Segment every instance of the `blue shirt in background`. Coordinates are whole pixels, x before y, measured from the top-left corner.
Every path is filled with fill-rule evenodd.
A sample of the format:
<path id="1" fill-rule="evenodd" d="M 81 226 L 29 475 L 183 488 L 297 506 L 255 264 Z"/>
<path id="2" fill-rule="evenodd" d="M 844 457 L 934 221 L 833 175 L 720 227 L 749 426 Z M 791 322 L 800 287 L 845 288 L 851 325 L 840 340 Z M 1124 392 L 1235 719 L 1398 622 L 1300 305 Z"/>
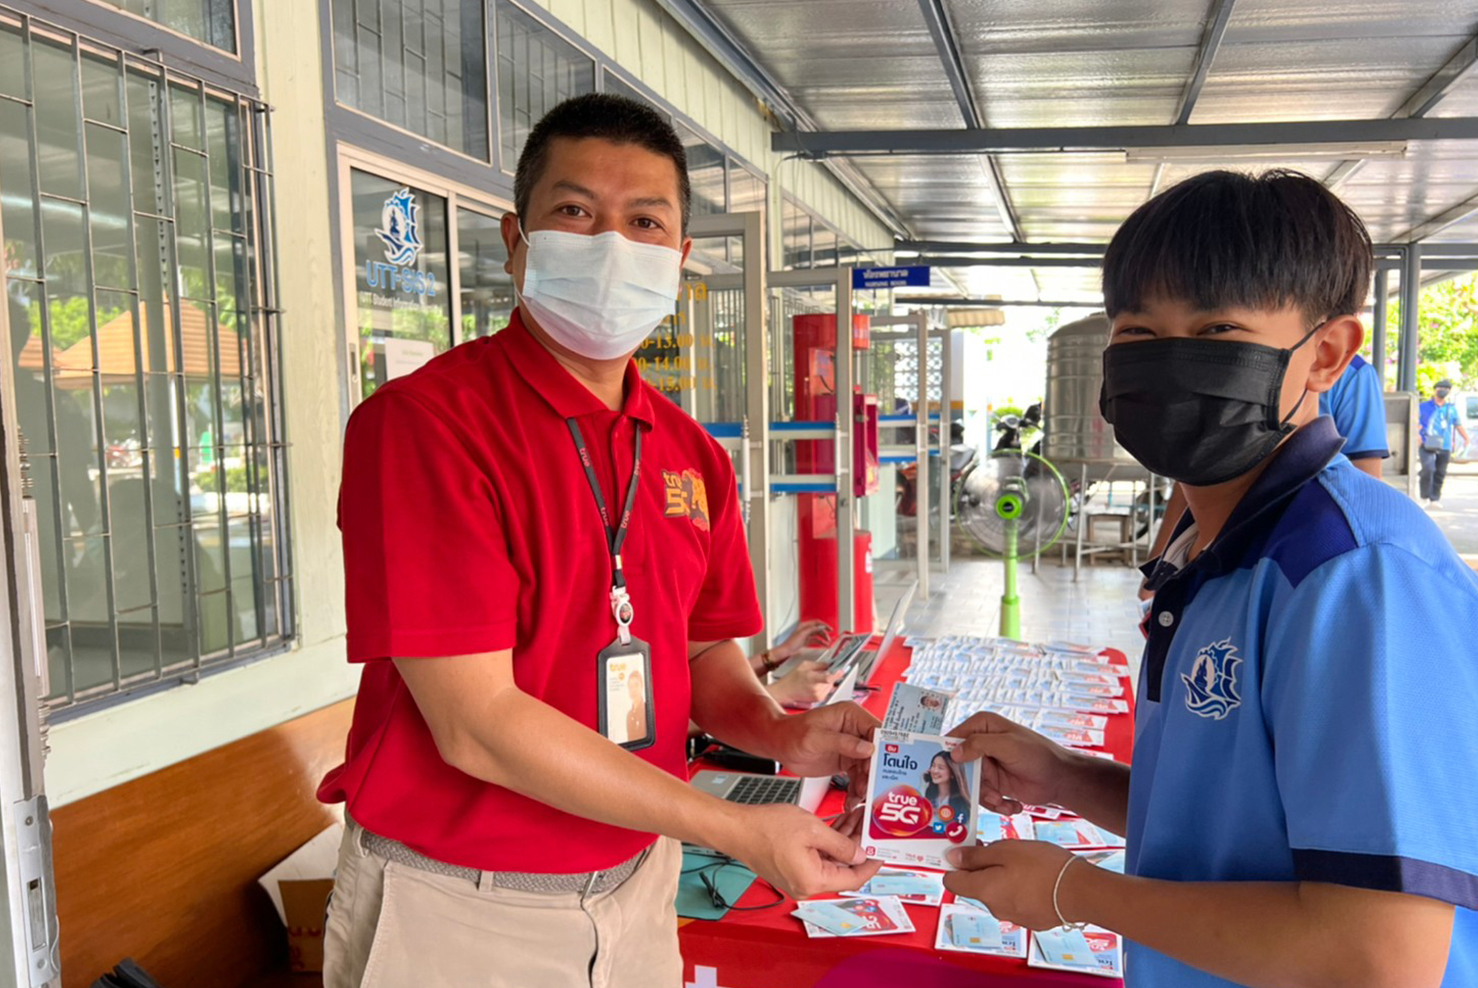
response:
<path id="1" fill-rule="evenodd" d="M 1376 368 L 1357 354 L 1330 391 L 1319 395 L 1319 414 L 1332 416 L 1337 431 L 1347 440 L 1343 452 L 1350 460 L 1389 456 L 1383 389 Z"/>
<path id="2" fill-rule="evenodd" d="M 1431 398 L 1419 404 L 1420 433 L 1423 444 L 1430 434 L 1441 438 L 1443 449 L 1449 451 L 1453 449 L 1454 431 L 1459 422 L 1459 416 L 1455 404 L 1450 400 L 1445 404 L 1440 406 Z"/>
<path id="3" fill-rule="evenodd" d="M 1214 544 L 1177 571 L 1172 550 L 1151 575 L 1156 590 L 1140 682 L 1127 837 L 1129 874 L 1179 881 L 1308 881 L 1417 894 L 1457 906 L 1444 988 L 1478 986 L 1478 744 L 1478 662 L 1471 643 L 1478 624 L 1478 575 L 1462 563 L 1436 526 L 1408 497 L 1352 467 L 1331 419 L 1322 416 L 1292 435 L 1245 497 Z M 1125 969 L 1135 988 L 1225 988 L 1229 982 L 1132 943 Z"/>

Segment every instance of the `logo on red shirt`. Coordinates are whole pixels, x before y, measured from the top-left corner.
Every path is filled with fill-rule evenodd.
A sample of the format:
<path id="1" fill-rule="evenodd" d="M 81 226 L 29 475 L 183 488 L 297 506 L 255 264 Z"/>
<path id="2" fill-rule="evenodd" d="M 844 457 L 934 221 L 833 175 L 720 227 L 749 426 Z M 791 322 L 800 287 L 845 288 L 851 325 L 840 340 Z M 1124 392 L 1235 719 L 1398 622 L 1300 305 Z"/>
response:
<path id="1" fill-rule="evenodd" d="M 670 518 L 687 517 L 700 531 L 708 531 L 710 527 L 705 483 L 701 475 L 689 467 L 681 472 L 663 471 L 666 500 L 664 515 Z"/>

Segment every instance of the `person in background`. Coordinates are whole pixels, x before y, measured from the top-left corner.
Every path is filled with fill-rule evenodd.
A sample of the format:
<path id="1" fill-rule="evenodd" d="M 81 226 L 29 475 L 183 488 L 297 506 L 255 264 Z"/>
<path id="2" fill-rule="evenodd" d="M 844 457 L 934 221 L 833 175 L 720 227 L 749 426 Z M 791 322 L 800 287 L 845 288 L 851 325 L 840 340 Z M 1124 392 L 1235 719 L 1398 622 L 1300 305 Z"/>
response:
<path id="1" fill-rule="evenodd" d="M 824 700 L 829 696 L 835 684 L 845 673 L 829 674 L 825 663 L 808 660 L 799 663 L 778 680 L 765 685 L 765 690 L 784 707 L 805 707 Z M 830 635 L 830 628 L 825 622 L 813 619 L 801 622 L 782 643 L 750 657 L 750 665 L 762 680 L 765 675 L 776 671 L 808 645 L 824 641 Z"/>
<path id="2" fill-rule="evenodd" d="M 1086 757 L 992 713 L 978 713 L 951 733 L 965 738 L 955 757 L 981 759 L 981 802 L 998 814 L 1055 802 L 1128 839 L 1125 870 L 1118 875 L 1045 841 L 1005 841 L 957 851 L 945 887 L 984 903 L 1000 919 L 1038 930 L 1086 922 L 1126 937 L 1126 988 L 1306 988 L 1471 988 L 1478 983 L 1478 707 L 1478 667 L 1471 642 L 1478 623 L 1478 577 L 1410 498 L 1352 466 L 1330 417 L 1316 415 L 1314 395 L 1331 389 L 1363 342 L 1362 310 L 1374 265 L 1369 236 L 1358 216 L 1317 180 L 1277 169 L 1255 177 L 1221 170 L 1187 179 L 1138 208 L 1116 233 L 1103 259 L 1104 304 L 1111 322 L 1100 405 L 1120 444 L 1148 470 L 1183 483 L 1190 509 L 1152 575 L 1153 607 L 1138 689 L 1132 766 Z"/>
<path id="3" fill-rule="evenodd" d="M 380 388 L 356 408 L 347 428 L 338 514 L 344 547 L 349 660 L 363 667 L 345 759 L 320 785 L 320 800 L 345 803 L 348 821 L 325 927 L 325 988 L 436 986 L 679 988 L 683 977 L 674 906 L 683 840 L 724 852 L 795 897 L 859 888 L 878 871 L 856 842 L 796 806 L 730 804 L 688 785 L 687 724 L 807 777 L 847 772 L 863 786 L 877 720 L 852 702 L 789 715 L 762 689 L 737 641 L 763 630 L 731 460 L 698 423 L 642 379 L 631 358 L 654 328 L 673 314 L 688 251 L 691 196 L 684 146 L 668 119 L 644 104 L 611 94 L 590 94 L 560 103 L 531 128 L 514 179 L 516 212 L 503 216 L 502 231 L 519 304 L 506 330 L 462 345 Z M 643 672 L 645 723 L 629 723 L 604 707 L 634 666 Z"/>
<path id="4" fill-rule="evenodd" d="M 1419 405 L 1421 470 L 1420 475 L 1420 495 L 1424 506 L 1438 510 L 1449 463 L 1454 451 L 1454 433 L 1461 436 L 1465 446 L 1470 440 L 1461 423 L 1456 406 L 1448 401 L 1452 387 L 1451 380 L 1443 379 L 1434 385 L 1433 396 Z"/>

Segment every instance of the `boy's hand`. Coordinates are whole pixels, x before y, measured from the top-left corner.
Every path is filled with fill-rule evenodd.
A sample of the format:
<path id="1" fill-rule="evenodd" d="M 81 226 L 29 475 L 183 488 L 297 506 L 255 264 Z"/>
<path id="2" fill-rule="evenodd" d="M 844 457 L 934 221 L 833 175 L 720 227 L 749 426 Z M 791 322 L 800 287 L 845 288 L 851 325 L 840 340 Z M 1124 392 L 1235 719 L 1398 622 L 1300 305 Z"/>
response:
<path id="1" fill-rule="evenodd" d="M 945 873 L 944 884 L 951 892 L 981 901 L 997 918 L 1034 930 L 1050 929 L 1078 919 L 1069 912 L 1066 889 L 1079 869 L 1095 867 L 1087 862 L 1073 863 L 1063 875 L 1063 868 L 1073 857 L 1072 853 L 1046 841 L 1000 840 L 987 845 L 951 850 L 949 860 L 961 870 Z M 1063 878 L 1058 901 L 1065 911 L 1060 919 L 1053 903 L 1053 894 L 1059 875 Z"/>
<path id="2" fill-rule="evenodd" d="M 950 736 L 964 738 L 965 742 L 951 754 L 956 763 L 981 759 L 980 803 L 992 811 L 1006 816 L 1022 812 L 1023 804 L 1044 805 L 1059 802 L 1071 765 L 1072 753 L 1039 734 L 993 713 L 977 713 L 949 732 Z"/>

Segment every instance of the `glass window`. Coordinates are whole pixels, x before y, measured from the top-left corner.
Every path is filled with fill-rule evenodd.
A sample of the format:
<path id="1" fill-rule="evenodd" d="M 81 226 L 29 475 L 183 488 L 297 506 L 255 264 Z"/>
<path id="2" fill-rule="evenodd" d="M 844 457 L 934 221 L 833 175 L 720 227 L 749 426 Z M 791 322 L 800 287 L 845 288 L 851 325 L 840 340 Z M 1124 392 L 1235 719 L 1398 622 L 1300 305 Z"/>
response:
<path id="1" fill-rule="evenodd" d="M 368 173 L 353 169 L 351 179 L 361 385 L 365 398 L 387 381 L 414 370 L 432 356 L 451 347 L 451 288 L 448 270 L 447 203 L 445 198 Z"/>
<path id="2" fill-rule="evenodd" d="M 275 293 L 263 259 L 269 256 L 271 177 L 264 167 L 267 109 L 242 98 L 219 95 L 175 74 L 167 87 L 153 67 L 71 51 L 38 39 L 32 42 L 35 94 L 10 92 L 34 104 L 0 100 L 0 186 L 4 186 L 4 293 L 10 322 L 16 405 L 39 517 L 42 591 L 53 708 L 74 706 L 273 648 L 291 634 L 287 558 L 279 530 L 283 524 L 279 379 L 264 354 L 275 350 Z M 24 41 L 0 22 L 0 52 L 24 53 Z"/>
<path id="3" fill-rule="evenodd" d="M 593 60 L 507 0 L 499 0 L 497 7 L 498 89 L 499 128 L 503 170 L 512 172 L 531 128 L 553 107 L 567 98 L 595 91 L 595 66 Z"/>
<path id="4" fill-rule="evenodd" d="M 813 231 L 812 235 L 813 251 L 813 267 L 835 267 L 838 262 L 838 238 L 836 233 L 819 222 L 813 220 Z"/>
<path id="5" fill-rule="evenodd" d="M 692 194 L 692 215 L 718 214 L 726 211 L 726 159 L 723 153 L 710 145 L 689 128 L 679 124 L 676 129 L 685 147 Z"/>
<path id="6" fill-rule="evenodd" d="M 96 0 L 104 4 L 149 20 L 216 48 L 231 52 L 236 52 L 234 0 Z"/>
<path id="7" fill-rule="evenodd" d="M 603 91 L 623 96 L 646 104 L 658 112 L 665 118 L 671 121 L 671 115 L 666 109 L 655 102 L 613 73 L 608 70 L 603 73 Z"/>
<path id="8" fill-rule="evenodd" d="M 506 327 L 516 304 L 511 276 L 503 270 L 508 255 L 501 235 L 500 218 L 460 207 L 457 211 L 460 340 L 465 341 L 491 335 Z"/>
<path id="9" fill-rule="evenodd" d="M 337 101 L 443 145 L 485 161 L 489 158 L 486 34 L 482 0 L 332 0 Z"/>
<path id="10" fill-rule="evenodd" d="M 786 197 L 783 202 L 783 226 L 782 237 L 784 253 L 784 268 L 788 270 L 798 268 L 807 268 L 812 265 L 811 242 L 811 218 L 798 204 Z"/>

